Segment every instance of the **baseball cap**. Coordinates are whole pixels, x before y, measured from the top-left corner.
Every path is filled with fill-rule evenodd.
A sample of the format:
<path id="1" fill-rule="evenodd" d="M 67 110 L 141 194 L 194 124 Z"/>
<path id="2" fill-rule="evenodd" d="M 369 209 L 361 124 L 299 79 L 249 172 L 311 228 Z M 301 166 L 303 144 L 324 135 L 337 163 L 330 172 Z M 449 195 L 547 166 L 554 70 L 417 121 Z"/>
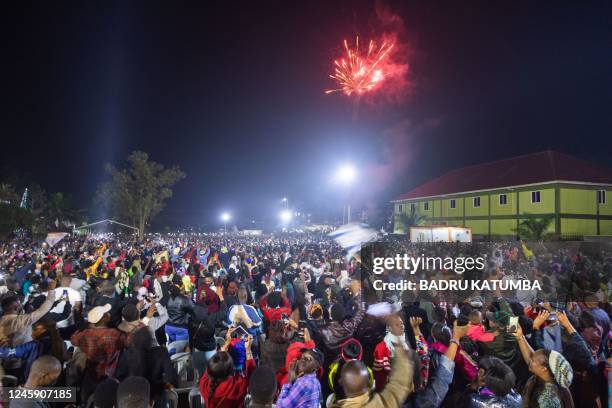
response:
<path id="1" fill-rule="evenodd" d="M 104 314 L 109 312 L 111 308 L 111 304 L 107 304 L 103 306 L 94 307 L 93 309 L 89 311 L 88 316 L 88 322 L 96 324 L 97 323 L 103 318 Z"/>

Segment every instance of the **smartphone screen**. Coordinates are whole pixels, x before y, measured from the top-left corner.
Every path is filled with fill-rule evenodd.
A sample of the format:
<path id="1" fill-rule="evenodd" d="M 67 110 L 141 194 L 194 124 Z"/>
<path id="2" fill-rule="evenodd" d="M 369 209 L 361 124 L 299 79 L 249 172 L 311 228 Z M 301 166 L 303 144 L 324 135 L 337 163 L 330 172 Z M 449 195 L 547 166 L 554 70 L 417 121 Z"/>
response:
<path id="1" fill-rule="evenodd" d="M 509 318 L 508 331 L 511 333 L 516 333 L 519 322 L 518 324 L 518 317 L 514 316 Z"/>

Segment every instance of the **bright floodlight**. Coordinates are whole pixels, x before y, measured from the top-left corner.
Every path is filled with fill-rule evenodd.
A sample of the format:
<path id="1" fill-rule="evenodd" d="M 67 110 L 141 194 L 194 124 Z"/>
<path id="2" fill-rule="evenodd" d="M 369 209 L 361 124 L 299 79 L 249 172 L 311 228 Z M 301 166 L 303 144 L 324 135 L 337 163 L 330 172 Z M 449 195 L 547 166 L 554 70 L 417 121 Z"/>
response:
<path id="1" fill-rule="evenodd" d="M 280 217 L 282 222 L 286 223 L 290 221 L 292 217 L 292 215 L 291 211 L 285 210 L 280 213 Z"/>
<path id="2" fill-rule="evenodd" d="M 346 164 L 346 165 L 341 166 L 338 170 L 336 177 L 338 181 L 344 184 L 350 184 L 355 180 L 356 176 L 356 172 L 355 168 L 351 165 L 350 164 Z"/>
<path id="3" fill-rule="evenodd" d="M 221 214 L 221 219 L 223 222 L 227 222 L 231 219 L 231 215 L 229 213 L 225 212 Z"/>
<path id="4" fill-rule="evenodd" d="M 282 197 L 282 202 L 286 202 L 287 200 L 287 199 L 285 196 L 283 199 Z"/>

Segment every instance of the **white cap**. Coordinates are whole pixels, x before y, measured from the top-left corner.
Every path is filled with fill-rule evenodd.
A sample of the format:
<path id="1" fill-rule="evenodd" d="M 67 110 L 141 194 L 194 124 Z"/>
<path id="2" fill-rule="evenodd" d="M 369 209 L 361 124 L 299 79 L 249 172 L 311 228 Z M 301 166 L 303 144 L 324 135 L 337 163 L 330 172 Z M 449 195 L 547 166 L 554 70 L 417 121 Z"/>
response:
<path id="1" fill-rule="evenodd" d="M 105 304 L 107 305 L 95 307 L 91 310 L 89 311 L 88 316 L 88 322 L 91 323 L 95 324 L 97 323 L 103 318 L 104 314 L 108 313 L 111 309 L 112 308 L 111 304 Z"/>

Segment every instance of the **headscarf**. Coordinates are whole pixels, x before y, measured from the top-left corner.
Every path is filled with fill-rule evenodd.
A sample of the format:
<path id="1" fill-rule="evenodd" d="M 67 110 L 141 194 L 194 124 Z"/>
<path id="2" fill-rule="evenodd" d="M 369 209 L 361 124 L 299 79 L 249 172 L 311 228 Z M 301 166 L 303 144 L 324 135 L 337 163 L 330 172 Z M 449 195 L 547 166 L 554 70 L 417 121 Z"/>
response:
<path id="1" fill-rule="evenodd" d="M 571 366 L 567 360 L 558 352 L 553 350 L 550 353 L 548 361 L 550 369 L 557 384 L 563 388 L 568 388 L 572 382 L 573 376 L 573 371 Z"/>

